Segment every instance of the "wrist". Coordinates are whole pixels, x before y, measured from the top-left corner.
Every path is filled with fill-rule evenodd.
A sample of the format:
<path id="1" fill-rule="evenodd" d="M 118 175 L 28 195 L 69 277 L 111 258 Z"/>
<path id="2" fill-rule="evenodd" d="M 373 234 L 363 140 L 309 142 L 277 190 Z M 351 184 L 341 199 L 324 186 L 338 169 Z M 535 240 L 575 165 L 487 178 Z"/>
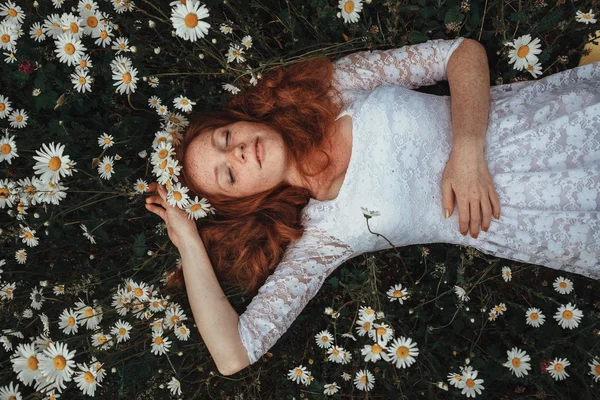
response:
<path id="1" fill-rule="evenodd" d="M 182 240 L 181 244 L 177 247 L 182 257 L 187 256 L 191 254 L 196 254 L 200 251 L 205 251 L 204 245 L 200 236 L 197 233 L 193 235 L 188 235 L 185 240 Z"/>
<path id="2" fill-rule="evenodd" d="M 485 151 L 485 142 L 484 138 L 474 137 L 454 137 L 452 143 L 452 152 L 455 153 L 479 155 L 483 155 Z"/>

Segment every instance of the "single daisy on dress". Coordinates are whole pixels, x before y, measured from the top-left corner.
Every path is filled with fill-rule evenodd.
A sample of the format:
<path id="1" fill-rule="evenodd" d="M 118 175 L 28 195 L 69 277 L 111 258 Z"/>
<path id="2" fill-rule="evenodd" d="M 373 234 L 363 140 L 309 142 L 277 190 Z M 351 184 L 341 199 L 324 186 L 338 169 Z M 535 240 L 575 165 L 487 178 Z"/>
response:
<path id="1" fill-rule="evenodd" d="M 4 21 L 10 22 L 16 25 L 21 25 L 25 19 L 25 13 L 21 7 L 12 2 L 13 1 L 8 0 L 5 4 L 0 4 L 0 16 L 5 16 Z"/>
<path id="2" fill-rule="evenodd" d="M 87 49 L 81 42 L 82 41 L 78 39 L 70 32 L 66 32 L 56 37 L 55 42 L 56 47 L 55 51 L 59 57 L 59 61 L 68 65 L 73 66 L 77 65 Z"/>
<path id="3" fill-rule="evenodd" d="M 91 92 L 91 83 L 93 83 L 93 78 L 88 76 L 88 72 L 83 70 L 77 70 L 70 75 L 72 84 L 73 84 L 75 89 L 80 93 Z"/>
<path id="4" fill-rule="evenodd" d="M 231 44 L 227 54 L 227 62 L 230 63 L 234 61 L 237 61 L 237 63 L 244 62 L 246 61 L 245 57 L 243 56 L 244 52 L 244 48 L 243 50 L 238 44 Z"/>
<path id="5" fill-rule="evenodd" d="M 563 305 L 559 308 L 554 316 L 554 318 L 563 329 L 572 329 L 578 327 L 580 321 L 583 316 L 583 312 L 570 303 L 566 304 L 568 305 Z"/>
<path id="6" fill-rule="evenodd" d="M 236 94 L 240 92 L 241 90 L 238 88 L 228 83 L 222 85 L 222 88 L 227 91 L 231 92 L 232 94 Z"/>
<path id="7" fill-rule="evenodd" d="M 31 385 L 34 380 L 38 380 L 41 376 L 38 366 L 39 363 L 38 354 L 33 343 L 27 344 L 19 344 L 15 351 L 15 356 L 11 360 L 13 367 L 13 371 L 17 374 L 17 378 L 26 385 Z"/>
<path id="8" fill-rule="evenodd" d="M 359 14 L 362 10 L 363 6 L 362 4 L 362 0 L 339 0 L 338 6 L 341 11 L 341 15 L 343 18 L 345 23 L 355 23 L 359 21 Z"/>
<path id="9" fill-rule="evenodd" d="M 14 135 L 9 138 L 7 133 L 6 137 L 0 138 L 0 161 L 7 161 L 9 165 L 12 163 L 12 159 L 19 156 L 17 153 L 17 146 L 14 140 L 15 136 Z"/>
<path id="10" fill-rule="evenodd" d="M 181 324 L 180 326 L 176 326 L 174 329 L 175 336 L 180 340 L 182 341 L 186 341 L 188 340 L 190 335 L 190 331 L 185 324 Z"/>
<path id="11" fill-rule="evenodd" d="M 598 21 L 594 18 L 595 16 L 596 15 L 592 13 L 592 9 L 590 9 L 588 13 L 584 13 L 578 10 L 577 9 L 576 16 L 576 21 L 588 24 L 592 23 L 592 24 L 597 22 Z"/>
<path id="12" fill-rule="evenodd" d="M 153 76 L 148 78 L 148 83 L 151 87 L 155 88 L 158 87 L 159 83 L 159 78 L 155 76 Z"/>
<path id="13" fill-rule="evenodd" d="M 149 106 L 153 108 L 157 108 L 161 105 L 161 101 L 159 97 L 155 96 L 151 96 L 153 97 L 150 97 L 148 102 Z"/>
<path id="14" fill-rule="evenodd" d="M 77 364 L 79 370 L 74 376 L 73 380 L 77 383 L 77 387 L 81 390 L 84 395 L 94 396 L 97 386 L 100 386 L 97 380 L 97 374 L 96 369 L 93 365 L 81 364 Z"/>
<path id="15" fill-rule="evenodd" d="M 27 258 L 27 254 L 25 249 L 20 249 L 16 251 L 15 256 L 16 261 L 20 264 L 24 264 L 26 262 Z"/>
<path id="16" fill-rule="evenodd" d="M 299 366 L 294 368 L 288 372 L 288 379 L 294 381 L 299 384 L 301 384 L 299 383 L 305 384 L 307 380 L 308 374 L 305 367 L 301 365 Z"/>
<path id="17" fill-rule="evenodd" d="M 53 141 L 48 147 L 44 142 L 42 145 L 42 150 L 36 150 L 37 156 L 32 156 L 37 162 L 35 166 L 33 167 L 35 174 L 41 175 L 40 179 L 45 182 L 49 181 L 53 183 L 57 183 L 61 177 L 67 176 L 71 176 L 72 172 L 68 163 L 72 163 L 68 155 L 63 155 L 63 153 L 65 146 L 59 143 L 55 146 Z"/>
<path id="18" fill-rule="evenodd" d="M 11 127 L 20 129 L 25 127 L 27 124 L 28 116 L 24 109 L 19 109 L 21 110 L 16 110 L 11 113 L 8 119 Z"/>
<path id="19" fill-rule="evenodd" d="M 531 370 L 531 367 L 529 363 L 530 359 L 530 356 L 526 354 L 526 352 L 517 348 L 518 347 L 513 347 L 512 349 L 507 351 L 508 360 L 502 365 L 512 370 L 510 371 L 519 378 L 528 375 L 528 370 Z"/>
<path id="20" fill-rule="evenodd" d="M 360 390 L 368 391 L 374 388 L 375 379 L 372 373 L 366 369 L 360 370 L 356 373 L 354 381 L 355 386 Z"/>
<path id="21" fill-rule="evenodd" d="M 342 347 L 334 345 L 329 348 L 328 349 L 327 354 L 329 354 L 328 360 L 331 362 L 341 363 L 343 360 L 343 352 L 345 351 Z"/>
<path id="22" fill-rule="evenodd" d="M 466 295 L 466 291 L 462 288 L 458 286 L 455 285 L 454 287 L 455 293 L 460 301 L 464 302 L 469 301 L 470 297 Z"/>
<path id="23" fill-rule="evenodd" d="M 114 172 L 114 157 L 112 156 L 104 156 L 102 162 L 98 164 L 97 170 L 100 175 L 101 179 L 110 179 L 112 175 Z"/>
<path id="24" fill-rule="evenodd" d="M 75 364 L 74 358 L 76 351 L 74 350 L 69 352 L 66 343 L 50 343 L 49 347 L 43 351 L 43 353 L 39 355 L 39 369 L 42 375 L 48 380 L 54 383 L 56 388 L 60 390 L 66 388 L 65 382 L 71 381 Z"/>
<path id="25" fill-rule="evenodd" d="M 168 204 L 174 207 L 185 208 L 189 203 L 190 198 L 188 194 L 189 188 L 185 187 L 179 182 L 177 182 L 173 186 L 172 190 L 168 190 L 167 199 Z"/>
<path id="26" fill-rule="evenodd" d="M 324 330 L 315 335 L 316 344 L 321 348 L 330 348 L 332 345 L 333 340 L 333 336 L 326 330 Z"/>
<path id="27" fill-rule="evenodd" d="M 481 395 L 481 391 L 485 387 L 481 384 L 485 381 L 482 379 L 476 379 L 477 375 L 478 375 L 478 371 L 468 371 L 464 370 L 462 376 L 463 383 L 461 394 L 466 395 L 466 397 L 476 397 L 476 393 Z"/>
<path id="28" fill-rule="evenodd" d="M 502 273 L 503 279 L 507 282 L 511 281 L 512 277 L 512 272 L 510 267 L 506 266 L 502 267 Z"/>
<path id="29" fill-rule="evenodd" d="M 78 325 L 77 316 L 73 309 L 64 309 L 62 313 L 59 318 L 59 328 L 63 330 L 63 334 L 64 333 L 68 335 L 77 333 L 78 329 Z"/>
<path id="30" fill-rule="evenodd" d="M 104 132 L 98 139 L 98 145 L 104 149 L 106 149 L 113 146 L 114 144 L 114 139 L 112 135 L 108 135 Z"/>
<path id="31" fill-rule="evenodd" d="M 152 333 L 152 337 L 151 352 L 156 355 L 161 355 L 166 354 L 169 349 L 171 345 L 171 341 L 167 338 L 162 336 L 164 334 L 154 331 Z"/>
<path id="32" fill-rule="evenodd" d="M 130 332 L 133 326 L 129 322 L 119 319 L 111 329 L 111 333 L 116 337 L 118 343 L 124 342 L 130 339 Z"/>
<path id="33" fill-rule="evenodd" d="M 365 357 L 365 361 L 368 362 L 370 361 L 375 362 L 381 359 L 386 360 L 384 361 L 389 361 L 389 357 L 386 352 L 385 354 L 386 346 L 375 343 L 371 345 L 368 344 L 364 345 L 363 349 L 361 349 L 361 354 Z"/>
<path id="34" fill-rule="evenodd" d="M 184 96 L 179 96 L 173 100 L 174 106 L 176 108 L 181 110 L 185 112 L 191 112 L 192 110 L 192 106 L 197 104 L 196 103 L 196 102 L 191 101 L 190 99 Z"/>
<path id="35" fill-rule="evenodd" d="M 562 380 L 570 376 L 564 369 L 571 364 L 566 358 L 555 358 L 545 370 L 557 381 Z"/>
<path id="36" fill-rule="evenodd" d="M 588 364 L 591 369 L 589 373 L 591 375 L 592 375 L 594 381 L 596 382 L 600 381 L 600 360 L 594 358 L 593 361 Z"/>
<path id="37" fill-rule="evenodd" d="M 117 81 L 113 83 L 113 86 L 117 86 L 115 92 L 119 92 L 121 94 L 129 94 L 134 93 L 137 87 L 136 82 L 137 84 L 138 79 L 137 74 L 138 72 L 136 68 L 119 66 L 115 69 L 112 70 L 113 74 L 112 79 Z"/>
<path id="38" fill-rule="evenodd" d="M 17 382 L 16 387 L 11 381 L 8 385 L 0 387 L 0 398 L 10 400 L 18 400 L 22 399 L 21 394 L 19 390 L 19 385 Z"/>
<path id="39" fill-rule="evenodd" d="M 181 385 L 179 380 L 178 380 L 174 377 L 172 377 L 167 386 L 173 396 L 177 395 L 180 396 L 182 392 L 181 389 Z"/>
<path id="40" fill-rule="evenodd" d="M 134 189 L 137 193 L 144 193 L 147 191 L 148 185 L 145 181 L 140 178 L 135 182 Z"/>
<path id="41" fill-rule="evenodd" d="M 252 38 L 250 35 L 246 35 L 248 36 L 244 36 L 241 40 L 242 44 L 243 45 L 248 49 L 252 47 Z"/>
<path id="42" fill-rule="evenodd" d="M 535 64 L 539 61 L 536 55 L 542 52 L 539 44 L 541 39 L 537 38 L 532 41 L 530 34 L 525 34 L 518 38 L 512 42 L 508 42 L 507 45 L 513 47 L 508 53 L 509 59 L 509 64 L 514 64 L 514 69 L 521 71 L 531 64 Z"/>
<path id="43" fill-rule="evenodd" d="M 373 330 L 373 328 L 372 323 L 373 319 L 365 319 L 364 317 L 360 319 L 355 323 L 359 326 L 357 327 L 356 328 L 357 333 L 359 336 L 363 336 L 369 332 Z"/>
<path id="44" fill-rule="evenodd" d="M 573 283 L 570 279 L 560 276 L 556 278 L 557 279 L 553 282 L 553 286 L 556 291 L 561 294 L 569 294 L 573 289 Z"/>
<path id="45" fill-rule="evenodd" d="M 194 42 L 198 39 L 203 37 L 208 34 L 208 29 L 210 28 L 210 24 L 200 20 L 209 17 L 208 8 L 197 0 L 189 0 L 184 4 L 178 4 L 173 7 L 170 19 L 171 20 L 177 36 L 190 41 Z"/>
<path id="46" fill-rule="evenodd" d="M 12 110 L 11 103 L 8 98 L 2 95 L 0 95 L 0 118 L 4 119 L 5 118 L 10 114 Z"/>
<path id="47" fill-rule="evenodd" d="M 57 285 L 53 287 L 53 291 L 55 295 L 64 295 L 65 293 L 65 289 L 64 285 Z"/>
<path id="48" fill-rule="evenodd" d="M 211 209 L 211 205 L 205 197 L 199 200 L 197 196 L 195 196 L 194 200 L 191 200 L 185 210 L 189 219 L 197 220 L 203 218 L 207 216 Z"/>
<path id="49" fill-rule="evenodd" d="M 408 294 L 408 289 L 402 287 L 402 284 L 396 284 L 392 286 L 391 286 L 387 292 L 386 294 L 388 295 L 390 302 L 392 302 L 396 300 L 401 304 L 403 304 L 404 300 L 408 299 L 410 297 Z"/>
<path id="50" fill-rule="evenodd" d="M 419 352 L 416 342 L 413 342 L 411 338 L 400 337 L 393 340 L 387 347 L 388 354 L 390 362 L 396 366 L 396 368 L 408 368 L 416 361 L 415 357 L 418 356 Z"/>
<path id="51" fill-rule="evenodd" d="M 338 386 L 336 382 L 332 382 L 334 383 L 324 385 L 324 392 L 322 393 L 329 395 L 333 395 L 337 393 L 339 391 L 340 387 L 341 386 Z"/>
<path id="52" fill-rule="evenodd" d="M 537 308 L 532 308 L 534 307 L 530 308 L 526 311 L 526 323 L 534 327 L 539 327 L 544 324 L 545 320 L 545 315 Z"/>
<path id="53" fill-rule="evenodd" d="M 40 24 L 40 22 L 35 22 L 32 26 L 29 32 L 30 34 L 30 38 L 34 39 L 35 41 L 40 42 L 46 39 L 46 31 L 45 27 Z"/>

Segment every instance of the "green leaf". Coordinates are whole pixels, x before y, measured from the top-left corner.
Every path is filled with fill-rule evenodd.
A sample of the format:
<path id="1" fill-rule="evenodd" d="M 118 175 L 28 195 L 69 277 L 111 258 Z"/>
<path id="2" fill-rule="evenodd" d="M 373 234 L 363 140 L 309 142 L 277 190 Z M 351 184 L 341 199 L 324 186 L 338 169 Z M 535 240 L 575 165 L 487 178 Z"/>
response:
<path id="1" fill-rule="evenodd" d="M 146 253 L 145 236 L 143 232 L 136 236 L 133 246 L 134 254 L 139 257 L 144 255 Z"/>

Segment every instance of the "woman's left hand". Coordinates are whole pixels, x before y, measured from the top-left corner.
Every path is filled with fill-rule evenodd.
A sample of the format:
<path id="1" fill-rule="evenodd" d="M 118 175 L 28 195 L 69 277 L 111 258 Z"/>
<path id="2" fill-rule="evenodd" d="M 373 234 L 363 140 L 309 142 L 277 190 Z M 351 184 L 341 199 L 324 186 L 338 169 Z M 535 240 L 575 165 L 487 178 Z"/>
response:
<path id="1" fill-rule="evenodd" d="M 452 215 L 454 208 L 454 193 L 457 199 L 459 216 L 459 230 L 465 237 L 470 228 L 472 238 L 478 238 L 480 222 L 483 230 L 487 232 L 491 223 L 492 212 L 496 219 L 500 219 L 500 202 L 486 161 L 483 152 L 467 148 L 461 148 L 457 150 L 453 149 L 444 171 L 442 182 L 442 206 Z"/>

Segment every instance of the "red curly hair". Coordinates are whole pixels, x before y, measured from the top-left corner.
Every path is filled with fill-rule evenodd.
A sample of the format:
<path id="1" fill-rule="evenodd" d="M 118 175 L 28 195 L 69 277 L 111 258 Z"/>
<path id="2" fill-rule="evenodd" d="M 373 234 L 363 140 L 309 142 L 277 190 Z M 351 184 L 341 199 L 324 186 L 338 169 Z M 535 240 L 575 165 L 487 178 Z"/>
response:
<path id="1" fill-rule="evenodd" d="M 187 147 L 196 136 L 216 128 L 239 121 L 259 122 L 265 124 L 279 132 L 290 154 L 297 162 L 303 177 L 313 176 L 327 168 L 331 160 L 320 148 L 328 130 L 345 105 L 332 83 L 334 69 L 331 61 L 326 56 L 314 58 L 269 71 L 258 84 L 237 95 L 221 110 L 200 112 L 194 115 L 181 143 L 174 150 L 180 165 L 184 165 Z M 192 185 L 183 167 L 178 178 L 190 191 L 191 196 L 205 197 L 216 210 L 216 214 L 198 220 L 198 230 L 218 280 L 222 283 L 227 283 L 251 297 L 257 294 L 258 290 L 277 266 L 291 241 L 299 239 L 305 230 L 300 221 L 302 210 L 308 203 L 312 195 L 308 189 L 283 183 L 269 190 L 241 198 L 219 195 L 204 195 L 201 189 Z M 309 174 L 310 154 L 321 152 L 327 156 L 327 164 L 317 172 Z M 167 286 L 184 288 L 183 269 L 179 269 L 169 277 Z"/>

